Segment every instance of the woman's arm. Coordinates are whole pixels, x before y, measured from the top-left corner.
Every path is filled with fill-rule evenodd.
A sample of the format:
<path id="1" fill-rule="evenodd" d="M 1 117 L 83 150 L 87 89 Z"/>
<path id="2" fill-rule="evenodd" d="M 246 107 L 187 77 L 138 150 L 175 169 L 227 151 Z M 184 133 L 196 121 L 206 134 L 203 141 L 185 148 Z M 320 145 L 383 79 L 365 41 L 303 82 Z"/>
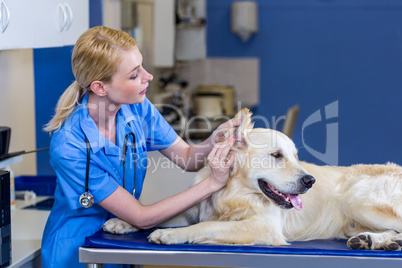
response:
<path id="1" fill-rule="evenodd" d="M 238 119 L 232 119 L 222 124 L 203 142 L 193 146 L 191 146 L 188 144 L 178 136 L 176 140 L 172 145 L 165 149 L 160 151 L 163 155 L 169 159 L 184 170 L 189 171 L 197 171 L 203 167 L 205 163 L 205 159 L 211 151 L 215 144 L 216 144 L 224 139 L 224 133 L 231 128 L 240 126 L 242 118 Z"/>
<path id="2" fill-rule="evenodd" d="M 108 197 L 98 204 L 121 219 L 131 224 L 139 229 L 147 229 L 155 226 L 181 213 L 195 205 L 226 185 L 229 175 L 229 167 L 233 164 L 235 155 L 228 156 L 230 149 L 234 142 L 233 135 L 224 142 L 216 144 L 208 156 L 209 164 L 211 168 L 211 173 L 209 177 L 185 191 L 160 201 L 151 205 L 143 205 L 124 189 L 120 187 Z"/>

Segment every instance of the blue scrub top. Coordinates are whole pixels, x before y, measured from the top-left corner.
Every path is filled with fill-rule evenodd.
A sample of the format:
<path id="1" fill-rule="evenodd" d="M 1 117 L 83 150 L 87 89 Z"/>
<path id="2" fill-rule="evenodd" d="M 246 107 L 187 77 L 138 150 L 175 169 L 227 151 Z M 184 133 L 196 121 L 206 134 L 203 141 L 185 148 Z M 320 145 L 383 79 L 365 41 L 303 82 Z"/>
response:
<path id="1" fill-rule="evenodd" d="M 134 186 L 134 168 L 136 169 L 135 197 L 138 199 L 141 193 L 147 166 L 147 151 L 162 150 L 173 144 L 178 136 L 148 99 L 141 103 L 130 105 L 123 105 L 117 113 L 116 130 L 116 145 L 101 135 L 95 123 L 88 113 L 87 104 L 88 98 L 86 94 L 81 102 L 60 129 L 52 135 L 50 147 L 50 162 L 57 176 L 57 184 L 55 192 L 55 202 L 49 217 L 44 231 L 42 243 L 42 267 L 84 267 L 78 260 L 78 248 L 84 244 L 85 237 L 89 236 L 99 230 L 108 219 L 114 216 L 97 204 L 115 191 L 119 185 L 123 187 L 123 175 L 122 154 L 125 135 L 133 131 L 135 137 L 136 157 L 137 163 L 134 167 L 134 151 L 132 138 L 128 138 L 128 145 L 126 161 L 125 182 L 125 189 L 133 194 Z M 90 158 L 89 192 L 94 198 L 94 205 L 89 208 L 83 208 L 79 202 L 80 195 L 84 193 L 87 155 L 85 136 L 87 137 L 91 147 Z"/>

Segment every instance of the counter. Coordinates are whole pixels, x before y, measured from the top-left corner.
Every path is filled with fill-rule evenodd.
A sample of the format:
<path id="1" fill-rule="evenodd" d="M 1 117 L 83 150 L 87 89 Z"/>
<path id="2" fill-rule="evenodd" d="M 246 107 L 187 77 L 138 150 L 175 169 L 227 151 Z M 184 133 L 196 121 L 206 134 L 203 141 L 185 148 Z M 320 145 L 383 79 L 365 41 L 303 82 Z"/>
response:
<path id="1" fill-rule="evenodd" d="M 16 210 L 11 211 L 12 253 L 12 264 L 8 267 L 20 267 L 24 265 L 24 267 L 40 267 L 40 253 L 42 236 L 45 225 L 50 212 L 50 210 L 23 209 L 23 208 L 44 200 L 49 197 L 38 197 L 34 200 L 27 201 L 21 200 L 16 200 Z"/>

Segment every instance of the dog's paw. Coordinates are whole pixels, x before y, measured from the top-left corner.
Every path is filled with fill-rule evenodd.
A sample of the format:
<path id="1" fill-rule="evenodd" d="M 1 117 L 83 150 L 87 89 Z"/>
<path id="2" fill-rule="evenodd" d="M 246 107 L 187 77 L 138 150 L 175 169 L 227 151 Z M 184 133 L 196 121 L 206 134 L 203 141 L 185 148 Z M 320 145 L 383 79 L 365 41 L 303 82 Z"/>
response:
<path id="1" fill-rule="evenodd" d="M 397 251 L 402 250 L 402 233 L 400 233 L 394 235 L 385 241 L 384 244 L 383 248 L 384 250 L 393 251 Z"/>
<path id="2" fill-rule="evenodd" d="M 361 235 L 351 237 L 347 242 L 347 246 L 352 249 L 367 250 L 371 249 L 373 242 L 370 235 L 360 234 Z"/>
<path id="3" fill-rule="evenodd" d="M 400 234 L 396 234 L 392 239 L 392 241 L 396 242 L 400 247 L 402 250 L 402 233 L 398 233 Z"/>
<path id="4" fill-rule="evenodd" d="M 378 250 L 397 251 L 401 250 L 402 246 L 402 236 L 398 235 L 395 235 L 395 232 L 385 232 L 381 233 L 362 233 L 356 236 L 350 238 L 347 243 L 348 247 L 352 249 L 371 250 Z"/>
<path id="5" fill-rule="evenodd" d="M 106 232 L 116 234 L 125 234 L 135 232 L 139 230 L 130 224 L 118 218 L 113 218 L 109 220 L 103 225 L 103 230 Z"/>
<path id="6" fill-rule="evenodd" d="M 167 229 L 159 229 L 152 232 L 148 237 L 148 241 L 151 243 L 158 244 L 162 244 L 169 245 L 174 244 L 187 243 L 188 239 L 184 238 L 182 233 L 180 233 L 179 228 L 171 228 Z"/>
<path id="7" fill-rule="evenodd" d="M 388 241 L 388 242 L 384 244 L 383 249 L 389 251 L 400 251 L 401 249 L 401 247 L 402 241 Z"/>

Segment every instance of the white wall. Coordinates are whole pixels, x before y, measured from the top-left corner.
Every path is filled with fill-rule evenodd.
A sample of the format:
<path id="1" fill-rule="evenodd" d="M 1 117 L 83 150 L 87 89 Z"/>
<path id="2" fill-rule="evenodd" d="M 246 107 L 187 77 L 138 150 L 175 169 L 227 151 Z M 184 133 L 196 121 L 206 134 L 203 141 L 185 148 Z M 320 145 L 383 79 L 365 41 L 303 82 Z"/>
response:
<path id="1" fill-rule="evenodd" d="M 212 85 L 233 86 L 236 94 L 236 105 L 239 101 L 242 107 L 235 107 L 237 108 L 252 107 L 259 104 L 259 58 L 207 58 L 205 60 L 180 64 L 176 67 L 176 72 L 181 80 L 183 79 L 189 82 L 188 87 L 192 93 L 200 85 Z"/>
<path id="2" fill-rule="evenodd" d="M 146 205 L 155 203 L 163 199 L 181 192 L 189 188 L 193 183 L 196 173 L 190 172 L 186 172 L 177 166 L 167 158 L 162 155 L 159 151 L 154 151 L 152 152 L 148 152 L 148 161 L 147 172 L 140 199 L 141 203 Z"/>
<path id="3" fill-rule="evenodd" d="M 33 53 L 32 49 L 22 49 L 20 50 L 8 50 L 0 51 L 0 125 L 11 127 L 12 131 L 10 147 L 9 152 L 21 151 L 23 150 L 27 151 L 36 149 L 35 120 L 34 93 L 33 60 Z M 36 162 L 36 154 L 28 154 L 23 156 L 23 162 L 17 163 L 11 167 L 17 176 L 22 175 L 37 175 Z"/>

